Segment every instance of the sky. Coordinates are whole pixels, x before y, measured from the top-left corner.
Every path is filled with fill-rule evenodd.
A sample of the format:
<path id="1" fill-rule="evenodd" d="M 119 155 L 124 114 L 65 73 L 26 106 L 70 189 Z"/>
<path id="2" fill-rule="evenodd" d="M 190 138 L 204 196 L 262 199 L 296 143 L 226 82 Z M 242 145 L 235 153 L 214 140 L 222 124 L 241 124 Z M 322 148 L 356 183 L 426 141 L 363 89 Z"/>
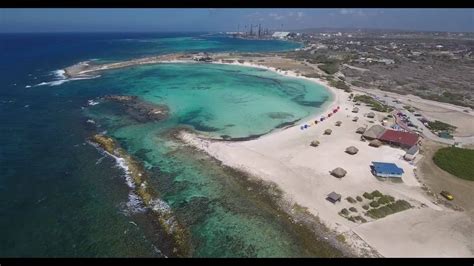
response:
<path id="1" fill-rule="evenodd" d="M 344 28 L 368 28 L 414 30 L 439 31 L 474 32 L 474 9 L 416 9 L 412 8 L 396 9 L 367 8 L 363 9 L 331 9 L 327 8 L 319 9 L 293 9 L 217 8 L 150 9 L 128 8 L 105 9 L 93 8 L 72 8 L 68 9 L 56 8 L 28 9 L 0 8 L 0 32 L 117 32 L 208 31 L 237 31 L 239 23 L 242 31 L 245 24 L 260 24 L 264 27 L 276 30 L 288 30 L 325 27 Z"/>

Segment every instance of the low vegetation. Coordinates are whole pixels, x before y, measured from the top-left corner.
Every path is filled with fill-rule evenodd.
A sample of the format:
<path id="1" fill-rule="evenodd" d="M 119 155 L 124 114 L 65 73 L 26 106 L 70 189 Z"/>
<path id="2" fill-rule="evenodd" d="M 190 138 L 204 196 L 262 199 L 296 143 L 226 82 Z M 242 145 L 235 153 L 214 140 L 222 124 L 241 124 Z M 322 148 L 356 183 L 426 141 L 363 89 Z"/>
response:
<path id="1" fill-rule="evenodd" d="M 474 181 L 474 150 L 470 149 L 466 149 L 454 147 L 447 147 L 438 150 L 433 157 L 433 160 L 436 165 L 447 172 L 457 177 L 468 180 Z"/>
<path id="2" fill-rule="evenodd" d="M 412 207 L 407 201 L 403 200 L 397 200 L 396 202 L 377 208 L 371 209 L 367 211 L 367 216 L 368 216 L 374 219 L 378 219 L 383 218 L 391 214 L 392 214 L 406 210 Z"/>
<path id="3" fill-rule="evenodd" d="M 356 203 L 356 200 L 355 199 L 351 197 L 347 197 L 346 200 L 351 203 Z"/>
<path id="4" fill-rule="evenodd" d="M 384 194 L 377 190 L 370 192 L 363 192 L 363 197 L 372 201 L 368 204 L 362 204 L 363 198 L 360 196 L 356 196 L 357 201 L 352 197 L 348 197 L 345 199 L 353 204 L 359 203 L 364 211 L 361 211 L 364 215 L 373 219 L 377 219 L 382 218 L 394 213 L 402 211 L 413 207 L 405 200 L 396 200 L 393 196 Z M 368 221 L 360 215 L 353 216 L 351 213 L 355 214 L 359 213 L 356 207 L 357 206 L 353 206 L 349 208 L 344 208 L 338 213 L 343 217 L 354 223 L 360 222 L 361 223 L 365 223 Z"/>
<path id="5" fill-rule="evenodd" d="M 344 81 L 340 80 L 333 80 L 329 82 L 330 85 L 334 87 L 346 91 L 344 92 L 349 92 L 353 91 L 351 89 Z"/>
<path id="6" fill-rule="evenodd" d="M 373 198 L 372 194 L 365 192 L 364 191 L 363 197 L 367 199 L 372 200 Z"/>
<path id="7" fill-rule="evenodd" d="M 428 127 L 430 130 L 437 131 L 446 131 L 451 132 L 455 130 L 456 128 L 456 127 L 447 123 L 436 120 L 434 121 L 432 121 L 428 122 Z"/>
<path id="8" fill-rule="evenodd" d="M 327 74 L 332 75 L 338 72 L 339 70 L 339 64 L 336 62 L 331 62 L 329 63 L 325 63 L 318 66 L 318 68 L 325 72 Z"/>
<path id="9" fill-rule="evenodd" d="M 372 97 L 367 95 L 357 95 L 353 97 L 353 101 L 356 102 L 361 102 L 366 104 L 371 107 L 371 110 L 382 112 L 389 112 L 393 110 L 394 109 L 390 107 L 379 102 Z"/>

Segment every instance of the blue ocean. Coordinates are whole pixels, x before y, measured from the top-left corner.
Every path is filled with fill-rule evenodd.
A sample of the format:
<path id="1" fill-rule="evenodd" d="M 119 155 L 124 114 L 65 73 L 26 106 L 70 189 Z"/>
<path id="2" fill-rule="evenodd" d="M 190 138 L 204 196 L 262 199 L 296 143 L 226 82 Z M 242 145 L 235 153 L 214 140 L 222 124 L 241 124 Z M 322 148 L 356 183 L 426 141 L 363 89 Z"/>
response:
<path id="1" fill-rule="evenodd" d="M 93 134 L 104 133 L 116 140 L 125 150 L 144 166 L 150 177 L 150 184 L 187 232 L 187 257 L 334 257 L 342 254 L 326 243 L 308 235 L 302 226 L 293 223 L 267 194 L 258 192 L 259 186 L 248 182 L 240 173 L 224 167 L 206 155 L 179 144 L 170 135 L 181 127 L 212 138 L 243 138 L 265 134 L 286 124 L 303 119 L 319 111 L 331 96 L 323 87 L 305 80 L 285 77 L 266 70 L 231 65 L 203 64 L 160 64 L 110 70 L 93 79 L 65 80 L 60 69 L 87 60 L 108 62 L 176 52 L 266 52 L 289 51 L 302 46 L 294 42 L 271 40 L 247 40 L 206 33 L 56 33 L 28 34 L 0 34 L 1 71 L 0 80 L 0 257 L 168 257 L 173 255 L 172 246 L 139 198 L 127 186 L 123 167 L 114 159 L 87 141 Z M 115 106 L 99 103 L 98 99 L 105 95 L 129 95 L 154 104 L 165 104 L 169 109 L 169 119 L 157 122 L 136 122 Z"/>

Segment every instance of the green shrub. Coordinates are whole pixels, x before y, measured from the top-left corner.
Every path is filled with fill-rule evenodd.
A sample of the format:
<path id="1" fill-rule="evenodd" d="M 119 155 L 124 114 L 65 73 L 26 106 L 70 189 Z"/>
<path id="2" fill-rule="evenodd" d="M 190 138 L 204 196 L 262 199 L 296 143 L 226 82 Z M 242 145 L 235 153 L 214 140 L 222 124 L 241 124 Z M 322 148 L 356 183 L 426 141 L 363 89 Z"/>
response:
<path id="1" fill-rule="evenodd" d="M 381 205 L 383 205 L 387 204 L 391 202 L 389 197 L 385 195 L 381 197 L 380 197 L 377 202 Z"/>
<path id="2" fill-rule="evenodd" d="M 358 196 L 356 198 L 357 201 L 362 202 L 363 201 L 362 197 Z"/>
<path id="3" fill-rule="evenodd" d="M 377 201 L 373 201 L 369 203 L 370 206 L 374 208 L 380 207 L 378 206 L 380 205 Z"/>
<path id="4" fill-rule="evenodd" d="M 332 62 L 330 63 L 326 63 L 319 66 L 317 67 L 320 69 L 325 72 L 325 73 L 330 75 L 334 74 L 339 71 L 339 67 L 338 63 Z"/>
<path id="5" fill-rule="evenodd" d="M 361 207 L 365 210 L 368 210 L 370 207 L 368 205 L 364 205 Z"/>
<path id="6" fill-rule="evenodd" d="M 351 197 L 347 197 L 346 200 L 351 203 L 356 203 L 356 200 L 355 199 Z"/>
<path id="7" fill-rule="evenodd" d="M 349 213 L 349 211 L 345 208 L 341 210 L 340 213 L 344 215 L 348 215 Z"/>
<path id="8" fill-rule="evenodd" d="M 363 197 L 367 199 L 372 200 L 373 198 L 374 197 L 370 194 L 366 192 L 364 192 Z"/>
<path id="9" fill-rule="evenodd" d="M 352 212 L 357 212 L 357 209 L 355 207 L 351 207 L 348 209 Z"/>
<path id="10" fill-rule="evenodd" d="M 374 197 L 381 197 L 384 195 L 382 193 L 377 190 L 375 190 L 370 194 Z"/>

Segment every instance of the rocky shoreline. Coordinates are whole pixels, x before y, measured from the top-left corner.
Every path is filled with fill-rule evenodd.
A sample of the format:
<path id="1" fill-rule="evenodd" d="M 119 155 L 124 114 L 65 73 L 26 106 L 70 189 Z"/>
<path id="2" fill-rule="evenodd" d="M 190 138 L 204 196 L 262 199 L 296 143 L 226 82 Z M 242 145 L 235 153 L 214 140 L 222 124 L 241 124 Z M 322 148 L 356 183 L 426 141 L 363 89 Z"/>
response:
<path id="1" fill-rule="evenodd" d="M 149 176 L 142 164 L 126 152 L 112 137 L 101 134 L 95 134 L 88 140 L 110 155 L 123 160 L 126 167 L 126 174 L 132 179 L 133 185 L 133 189 L 143 203 L 149 210 L 152 217 L 159 223 L 160 229 L 164 230 L 167 236 L 173 243 L 172 254 L 168 255 L 179 257 L 185 257 L 189 255 L 190 250 L 190 246 L 188 242 L 189 236 L 188 238 L 189 233 L 179 222 L 174 215 L 170 207 L 165 202 L 160 199 L 158 194 L 148 183 Z"/>

